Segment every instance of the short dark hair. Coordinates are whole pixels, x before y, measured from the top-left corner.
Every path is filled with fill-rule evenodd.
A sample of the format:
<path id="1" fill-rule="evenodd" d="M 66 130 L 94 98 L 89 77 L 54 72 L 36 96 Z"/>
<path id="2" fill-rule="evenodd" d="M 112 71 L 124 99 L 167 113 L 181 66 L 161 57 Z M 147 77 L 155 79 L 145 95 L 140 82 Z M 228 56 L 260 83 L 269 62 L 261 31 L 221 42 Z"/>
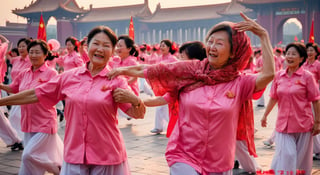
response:
<path id="1" fill-rule="evenodd" d="M 309 47 L 313 47 L 317 54 L 315 58 L 316 60 L 317 58 L 320 54 L 318 47 L 319 46 L 315 43 L 307 43 L 306 46 L 307 50 Z"/>
<path id="2" fill-rule="evenodd" d="M 75 47 L 74 49 L 77 53 L 78 51 L 79 42 L 78 39 L 74 38 L 76 37 L 71 36 L 67 38 L 65 42 L 66 45 L 69 40 Z"/>
<path id="3" fill-rule="evenodd" d="M 181 45 L 181 47 L 179 49 L 179 53 L 182 53 L 184 51 L 190 59 L 197 59 L 201 61 L 202 60 L 205 58 L 206 58 L 206 51 L 205 47 L 203 43 L 199 41 L 193 41 L 191 42 L 187 42 Z"/>
<path id="4" fill-rule="evenodd" d="M 94 36 L 99 33 L 105 33 L 109 38 L 112 44 L 112 45 L 114 49 L 117 42 L 117 36 L 115 34 L 109 27 L 105 26 L 98 26 L 94 28 L 89 32 L 89 33 L 87 37 L 88 37 L 87 42 L 89 44 Z"/>
<path id="5" fill-rule="evenodd" d="M 166 39 L 163 40 L 159 43 L 164 43 L 165 45 L 169 47 L 169 51 L 172 55 L 173 54 L 178 50 L 176 50 L 173 48 L 173 44 L 170 40 Z"/>
<path id="6" fill-rule="evenodd" d="M 28 44 L 29 46 L 29 43 L 33 40 L 30 38 L 23 38 L 19 39 L 19 40 L 17 44 L 18 48 L 20 46 L 18 45 L 22 42 L 25 42 L 27 46 Z"/>
<path id="7" fill-rule="evenodd" d="M 40 39 L 35 39 L 37 40 L 33 40 L 32 43 L 31 41 L 27 48 L 27 49 L 29 53 L 29 50 L 33 47 L 38 45 L 40 46 L 42 51 L 43 51 L 44 55 L 47 55 L 49 51 L 49 47 L 47 43 L 44 41 Z"/>
<path id="8" fill-rule="evenodd" d="M 131 48 L 130 52 L 128 53 L 131 55 L 136 57 L 140 54 L 139 53 L 136 49 L 135 44 L 131 37 L 130 37 L 127 35 L 121 35 L 120 37 L 119 35 L 118 41 L 120 40 L 124 40 L 125 44 L 127 48 Z"/>
<path id="9" fill-rule="evenodd" d="M 308 57 L 307 54 L 307 50 L 304 44 L 299 42 L 294 42 L 292 43 L 291 43 L 287 45 L 285 50 L 287 54 L 288 49 L 292 47 L 294 47 L 298 52 L 300 57 L 303 57 L 303 59 L 301 63 L 299 65 L 300 68 L 304 63 L 305 62 L 307 57 Z"/>

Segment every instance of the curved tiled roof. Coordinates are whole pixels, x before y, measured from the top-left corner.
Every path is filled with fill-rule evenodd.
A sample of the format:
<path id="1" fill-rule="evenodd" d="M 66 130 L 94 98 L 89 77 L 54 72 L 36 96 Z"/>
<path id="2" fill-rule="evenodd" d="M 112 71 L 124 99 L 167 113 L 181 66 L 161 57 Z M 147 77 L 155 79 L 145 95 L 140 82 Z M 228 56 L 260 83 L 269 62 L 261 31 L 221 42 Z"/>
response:
<path id="1" fill-rule="evenodd" d="M 110 7 L 98 8 L 92 8 L 90 12 L 78 20 L 78 22 L 90 22 L 109 21 L 116 21 L 130 19 L 131 16 L 136 17 L 141 17 L 141 18 L 152 15 L 152 14 L 148 6 L 148 4 L 144 3 L 142 4 L 133 5 L 121 6 Z"/>
<path id="2" fill-rule="evenodd" d="M 62 9 L 68 12 L 75 13 L 86 13 L 89 11 L 79 7 L 75 0 L 35 0 L 37 1 L 33 2 L 28 6 L 26 6 L 22 9 L 18 9 L 12 10 L 13 13 L 21 16 L 28 17 L 28 14 L 30 14 L 42 12 L 50 12 L 55 11 L 59 9 Z"/>
<path id="3" fill-rule="evenodd" d="M 222 12 L 229 4 L 230 3 L 224 3 L 220 4 L 208 5 L 203 5 L 188 7 L 165 8 L 161 8 L 159 4 L 154 14 L 149 18 L 147 19 L 143 19 L 140 21 L 151 23 L 167 22 L 182 21 L 196 20 L 220 18 L 221 17 L 218 13 L 218 12 Z"/>

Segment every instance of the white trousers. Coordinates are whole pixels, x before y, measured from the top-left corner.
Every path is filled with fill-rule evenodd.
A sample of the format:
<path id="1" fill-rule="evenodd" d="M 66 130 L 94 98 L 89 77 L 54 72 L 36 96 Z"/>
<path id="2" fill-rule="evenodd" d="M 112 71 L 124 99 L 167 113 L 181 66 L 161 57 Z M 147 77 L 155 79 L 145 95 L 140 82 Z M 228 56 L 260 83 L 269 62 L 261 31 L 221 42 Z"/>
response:
<path id="1" fill-rule="evenodd" d="M 161 130 L 161 131 L 165 131 L 167 127 L 169 119 L 169 112 L 168 105 L 164 105 L 156 107 L 155 116 L 155 128 Z"/>
<path id="2" fill-rule="evenodd" d="M 21 129 L 21 107 L 18 105 L 13 105 L 11 108 L 10 112 L 9 113 L 9 119 L 11 126 L 15 129 L 17 134 L 18 134 L 18 137 L 22 139 L 24 138 L 24 134 Z"/>
<path id="3" fill-rule="evenodd" d="M 71 164 L 64 161 L 63 160 L 63 165 L 61 170 L 60 175 L 128 175 L 132 174 L 130 172 L 129 166 L 127 161 L 117 165 L 93 165 L 75 164 Z"/>
<path id="4" fill-rule="evenodd" d="M 247 145 L 246 141 L 242 140 L 237 140 L 236 143 L 236 149 L 235 156 L 236 160 L 238 160 L 242 168 L 243 169 L 247 172 L 251 172 L 254 173 L 259 169 L 261 169 L 256 161 L 254 157 L 249 154 Z"/>
<path id="5" fill-rule="evenodd" d="M 313 136 L 313 153 L 320 153 L 320 134 L 319 134 L 315 136 Z"/>
<path id="6" fill-rule="evenodd" d="M 178 163 L 180 162 L 173 164 L 170 168 L 170 175 L 202 175 L 198 172 L 194 169 L 194 168 L 189 165 L 185 163 Z M 232 168 L 231 170 L 224 172 L 216 173 L 212 173 L 208 172 L 208 175 L 232 175 Z"/>
<path id="7" fill-rule="evenodd" d="M 154 94 L 150 86 L 144 78 L 138 78 L 139 90 L 144 92 L 145 93 L 150 96 L 154 96 Z"/>
<path id="8" fill-rule="evenodd" d="M 63 160 L 63 144 L 61 139 L 58 134 L 34 133 L 25 133 L 24 141 L 25 145 L 24 150 L 22 154 L 20 172 L 19 170 L 19 175 L 44 175 L 45 171 L 55 174 L 59 174 L 59 168 L 61 168 Z"/>
<path id="9" fill-rule="evenodd" d="M 293 133 L 291 134 L 276 132 L 275 141 L 276 147 L 271 166 L 271 169 L 275 170 L 276 175 L 287 174 L 291 174 L 295 175 L 297 169 L 304 170 L 306 175 L 310 175 L 312 170 L 312 153 L 313 141 L 311 132 L 303 133 Z"/>
<path id="10" fill-rule="evenodd" d="M 11 125 L 9 121 L 4 114 L 2 110 L 0 110 L 0 138 L 8 145 L 12 145 L 17 142 L 19 143 L 23 140 L 18 136 L 16 131 L 15 130 Z"/>

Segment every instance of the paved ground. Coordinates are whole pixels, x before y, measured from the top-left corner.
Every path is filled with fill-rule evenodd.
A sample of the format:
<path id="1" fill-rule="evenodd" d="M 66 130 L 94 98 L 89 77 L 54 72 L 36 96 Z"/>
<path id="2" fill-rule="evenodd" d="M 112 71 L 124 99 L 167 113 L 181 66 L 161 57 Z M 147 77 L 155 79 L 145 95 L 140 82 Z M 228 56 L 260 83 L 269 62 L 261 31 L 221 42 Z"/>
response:
<path id="1" fill-rule="evenodd" d="M 148 108 L 146 116 L 144 120 L 132 120 L 128 121 L 125 119 L 119 119 L 119 126 L 123 134 L 128 154 L 129 164 L 131 169 L 132 175 L 169 175 L 169 169 L 165 160 L 164 154 L 166 146 L 168 140 L 164 134 L 158 135 L 154 135 L 149 132 L 153 127 L 155 108 Z M 275 109 L 272 111 L 269 117 L 269 126 L 266 128 L 261 128 L 259 122 L 265 108 L 261 108 L 255 107 L 255 123 L 258 130 L 256 133 L 255 138 L 256 147 L 258 155 L 257 162 L 259 163 L 263 170 L 269 170 L 274 151 L 274 147 L 267 147 L 263 145 L 262 141 L 269 137 L 273 130 L 277 110 Z M 0 142 L 0 175 L 13 175 L 18 173 L 19 169 L 21 152 L 11 152 L 1 140 Z M 320 161 L 314 161 L 313 166 L 313 175 L 320 175 Z M 58 133 L 63 137 L 63 128 L 62 126 Z M 265 95 L 266 99 L 269 95 Z"/>

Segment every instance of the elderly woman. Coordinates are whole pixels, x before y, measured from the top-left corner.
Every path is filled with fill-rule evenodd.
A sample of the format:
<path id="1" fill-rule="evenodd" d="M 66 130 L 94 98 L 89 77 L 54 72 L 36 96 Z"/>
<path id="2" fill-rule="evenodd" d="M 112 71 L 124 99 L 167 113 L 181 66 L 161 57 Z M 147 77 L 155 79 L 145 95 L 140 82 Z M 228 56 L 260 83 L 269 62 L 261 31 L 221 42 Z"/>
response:
<path id="1" fill-rule="evenodd" d="M 118 69 L 109 74 L 110 78 L 120 74 L 139 76 L 145 76 L 150 83 L 156 95 L 162 95 L 167 92 L 173 94 L 178 93 L 179 110 L 178 119 L 168 142 L 166 153 L 166 158 L 172 175 L 184 174 L 189 175 L 208 174 L 213 175 L 218 174 L 231 175 L 233 166 L 236 141 L 236 137 L 249 137 L 247 140 L 250 154 L 255 154 L 253 139 L 253 134 L 254 130 L 253 123 L 252 103 L 250 103 L 253 93 L 264 89 L 273 78 L 274 74 L 274 62 L 272 50 L 267 31 L 258 24 L 241 13 L 241 15 L 245 20 L 239 23 L 223 22 L 216 25 L 209 31 L 206 41 L 207 45 L 207 58 L 202 61 L 197 60 L 180 62 L 169 64 L 161 64 L 149 66 L 138 66 Z M 264 67 L 261 73 L 257 75 L 251 75 L 239 74 L 239 72 L 245 68 L 251 55 L 252 51 L 250 45 L 250 41 L 244 31 L 251 31 L 260 38 L 263 51 Z M 242 130 L 237 136 L 237 131 L 238 125 Z"/>
<path id="2" fill-rule="evenodd" d="M 59 169 L 62 165 L 63 143 L 57 133 L 57 118 L 55 106 L 44 106 L 39 103 L 33 103 L 35 104 L 21 105 L 21 128 L 24 133 L 24 142 L 25 148 L 23 152 L 21 166 L 19 174 L 31 174 L 40 175 L 45 173 L 45 171 L 51 172 L 55 174 L 59 174 Z M 49 48 L 46 42 L 39 40 L 35 40 L 30 43 L 27 48 L 32 66 L 20 72 L 20 73 L 13 81 L 10 85 L 0 85 L 0 88 L 10 93 L 16 93 L 28 89 L 37 87 L 55 77 L 58 73 L 53 69 L 49 68 L 47 64 L 45 64 L 45 60 L 48 54 Z M 6 101 L 4 97 L 2 100 Z"/>
<path id="3" fill-rule="evenodd" d="M 120 108 L 130 116 L 134 118 L 143 118 L 145 113 L 145 107 L 141 100 L 133 93 L 124 79 L 120 78 L 109 80 L 105 75 L 111 70 L 107 63 L 112 55 L 117 41 L 117 38 L 113 31 L 107 27 L 100 26 L 92 29 L 88 35 L 88 55 L 90 60 L 86 65 L 60 74 L 48 82 L 37 88 L 25 91 L 10 97 L 1 99 L 0 105 L 15 104 L 23 104 L 35 102 L 39 102 L 44 106 L 50 106 L 55 104 L 59 101 L 65 99 L 66 103 L 65 112 L 66 125 L 64 143 L 64 160 L 61 171 L 61 175 L 83 174 L 81 175 L 106 174 L 125 175 L 130 174 L 124 142 L 120 131 L 117 125 L 118 121 L 117 116 L 117 109 Z"/>
<path id="4" fill-rule="evenodd" d="M 267 116 L 276 104 L 278 103 L 278 115 L 276 125 L 276 132 L 275 137 L 276 149 L 271 168 L 275 170 L 276 174 L 295 174 L 297 169 L 305 171 L 305 174 L 311 174 L 312 166 L 312 135 L 317 135 L 320 131 L 320 102 L 319 104 L 320 95 L 319 88 L 312 74 L 301 67 L 306 59 L 307 57 L 306 47 L 301 43 L 292 43 L 286 46 L 286 55 L 287 69 L 279 72 L 276 75 L 270 91 L 270 99 L 263 117 L 261 120 L 262 127 L 266 127 L 267 123 Z M 315 116 L 313 116 L 311 104 L 312 102 Z"/>

